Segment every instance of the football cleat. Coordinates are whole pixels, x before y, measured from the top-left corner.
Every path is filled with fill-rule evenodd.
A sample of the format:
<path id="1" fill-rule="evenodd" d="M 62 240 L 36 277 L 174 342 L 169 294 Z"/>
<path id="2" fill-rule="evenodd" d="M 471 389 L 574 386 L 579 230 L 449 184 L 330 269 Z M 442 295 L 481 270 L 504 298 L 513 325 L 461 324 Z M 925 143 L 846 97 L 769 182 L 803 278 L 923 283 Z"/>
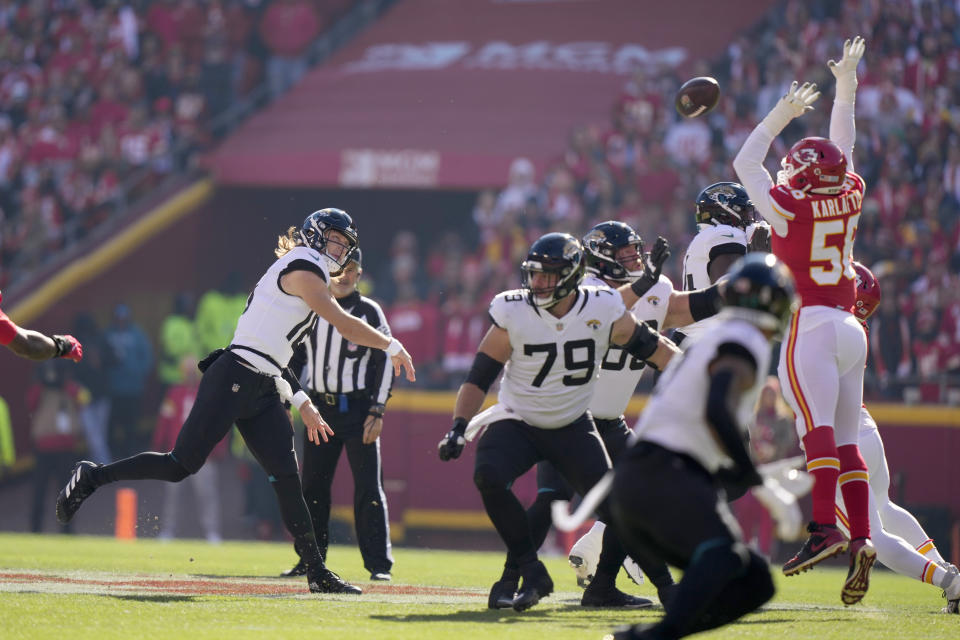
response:
<path id="1" fill-rule="evenodd" d="M 96 489 L 89 476 L 91 470 L 95 469 L 100 466 L 90 461 L 80 461 L 74 465 L 70 478 L 58 496 L 56 504 L 56 517 L 61 524 L 66 524 L 70 522 L 82 504 Z"/>
<path id="2" fill-rule="evenodd" d="M 332 571 L 325 567 L 321 567 L 318 571 L 311 571 L 308 567 L 308 582 L 310 593 L 333 593 L 359 595 L 363 592 L 361 589 L 344 581 L 341 577 Z"/>
<path id="3" fill-rule="evenodd" d="M 520 576 L 519 570 L 505 568 L 503 573 L 500 579 L 492 585 L 488 598 L 488 608 L 493 609 L 499 609 L 512 608 L 518 587 Z"/>
<path id="4" fill-rule="evenodd" d="M 845 605 L 852 605 L 860 602 L 868 590 L 870 571 L 876 560 L 877 554 L 876 549 L 869 538 L 857 538 L 849 542 L 850 555 L 851 559 L 847 577 L 841 591 L 841 599 Z"/>
<path id="5" fill-rule="evenodd" d="M 619 608 L 636 609 L 650 607 L 654 604 L 651 600 L 630 595 L 621 591 L 614 586 L 602 586 L 594 581 L 584 592 L 581 601 L 581 605 L 587 607 Z"/>
<path id="6" fill-rule="evenodd" d="M 569 565 L 573 568 L 576 576 L 577 585 L 581 588 L 585 589 L 589 585 L 593 578 L 593 569 L 587 558 L 576 553 L 576 549 L 572 551 L 568 558 Z"/>
<path id="7" fill-rule="evenodd" d="M 305 562 L 301 559 L 290 569 L 281 573 L 280 576 L 283 577 L 297 577 L 307 575 L 307 566 Z"/>
<path id="8" fill-rule="evenodd" d="M 782 570 L 785 576 L 792 576 L 810 569 L 819 562 L 842 553 L 848 549 L 848 541 L 835 525 L 821 525 L 811 521 L 807 528 L 810 535 L 796 555 L 783 565 Z"/>
<path id="9" fill-rule="evenodd" d="M 383 572 L 375 572 L 371 573 L 370 578 L 371 581 L 391 581 L 392 579 L 390 572 L 385 571 Z"/>
<path id="10" fill-rule="evenodd" d="M 954 565 L 949 563 L 943 566 L 947 572 L 947 576 L 941 585 L 944 589 L 943 595 L 947 600 L 947 606 L 942 608 L 941 612 L 951 614 L 960 614 L 960 570 Z"/>
<path id="11" fill-rule="evenodd" d="M 553 592 L 554 586 L 553 582 L 542 562 L 536 561 L 521 567 L 521 574 L 523 578 L 523 584 L 513 601 L 513 607 L 515 611 L 522 612 L 537 604 L 541 599 L 548 596 Z"/>

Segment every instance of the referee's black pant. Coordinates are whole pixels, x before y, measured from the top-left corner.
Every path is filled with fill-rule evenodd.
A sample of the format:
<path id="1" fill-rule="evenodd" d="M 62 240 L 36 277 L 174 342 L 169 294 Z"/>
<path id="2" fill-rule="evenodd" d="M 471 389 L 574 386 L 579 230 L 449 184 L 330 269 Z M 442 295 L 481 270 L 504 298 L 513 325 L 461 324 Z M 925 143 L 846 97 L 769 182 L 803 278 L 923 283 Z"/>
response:
<path id="1" fill-rule="evenodd" d="M 655 637 L 678 638 L 726 624 L 759 607 L 774 595 L 774 587 L 768 565 L 762 557 L 742 544 L 740 528 L 730 511 L 724 492 L 714 477 L 694 458 L 643 440 L 620 456 L 617 462 L 615 479 L 610 497 L 613 526 L 629 554 L 656 554 L 685 572 L 669 603 L 664 603 L 667 613 L 653 630 Z"/>
<path id="2" fill-rule="evenodd" d="M 304 438 L 303 493 L 309 509 L 321 554 L 326 557 L 329 541 L 329 523 L 332 499 L 331 488 L 340 454 L 345 448 L 354 482 L 354 515 L 358 544 L 365 567 L 370 573 L 390 573 L 393 564 L 392 547 L 389 536 L 388 509 L 382 483 L 382 469 L 379 439 L 370 445 L 362 443 L 363 429 L 371 403 L 368 397 L 342 396 L 338 394 L 310 394 L 321 415 L 334 431 L 328 442 L 315 445 Z"/>

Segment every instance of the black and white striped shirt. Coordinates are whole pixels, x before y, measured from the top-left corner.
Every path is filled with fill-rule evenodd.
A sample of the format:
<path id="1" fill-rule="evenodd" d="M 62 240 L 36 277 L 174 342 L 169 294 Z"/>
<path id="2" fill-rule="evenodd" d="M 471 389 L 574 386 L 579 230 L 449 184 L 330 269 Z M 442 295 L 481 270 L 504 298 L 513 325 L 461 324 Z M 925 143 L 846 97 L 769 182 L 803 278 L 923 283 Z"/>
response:
<path id="1" fill-rule="evenodd" d="M 363 346 L 347 341 L 334 326 L 322 317 L 318 317 L 315 329 L 297 350 L 291 363 L 291 369 L 300 376 L 301 383 L 306 390 L 319 393 L 344 394 L 367 389 L 372 403 L 385 404 L 392 386 L 393 372 L 384 351 Z M 379 304 L 355 292 L 343 298 L 337 298 L 337 302 L 348 313 L 363 320 L 386 335 L 391 335 L 385 315 Z"/>

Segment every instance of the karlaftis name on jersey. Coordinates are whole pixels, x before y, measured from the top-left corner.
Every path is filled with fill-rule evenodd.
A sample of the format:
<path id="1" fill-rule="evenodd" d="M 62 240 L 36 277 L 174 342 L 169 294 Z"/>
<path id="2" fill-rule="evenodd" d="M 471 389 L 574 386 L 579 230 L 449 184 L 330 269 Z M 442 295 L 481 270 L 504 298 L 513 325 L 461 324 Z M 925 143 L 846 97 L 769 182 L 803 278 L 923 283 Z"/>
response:
<path id="1" fill-rule="evenodd" d="M 852 191 L 843 194 L 836 198 L 821 200 L 811 200 L 811 204 L 812 214 L 815 219 L 835 217 L 850 214 L 850 213 L 861 209 L 862 197 L 862 193 L 856 191 Z"/>

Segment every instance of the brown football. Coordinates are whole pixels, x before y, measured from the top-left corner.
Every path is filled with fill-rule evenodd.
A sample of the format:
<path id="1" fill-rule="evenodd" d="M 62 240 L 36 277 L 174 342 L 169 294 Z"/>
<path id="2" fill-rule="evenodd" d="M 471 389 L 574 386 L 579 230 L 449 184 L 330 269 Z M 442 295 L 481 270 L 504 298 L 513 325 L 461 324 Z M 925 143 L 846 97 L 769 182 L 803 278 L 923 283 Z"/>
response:
<path id="1" fill-rule="evenodd" d="M 719 101 L 720 89 L 718 82 L 714 78 L 705 76 L 690 79 L 681 86 L 676 95 L 675 106 L 679 114 L 687 118 L 693 118 L 707 113 L 715 107 Z"/>

